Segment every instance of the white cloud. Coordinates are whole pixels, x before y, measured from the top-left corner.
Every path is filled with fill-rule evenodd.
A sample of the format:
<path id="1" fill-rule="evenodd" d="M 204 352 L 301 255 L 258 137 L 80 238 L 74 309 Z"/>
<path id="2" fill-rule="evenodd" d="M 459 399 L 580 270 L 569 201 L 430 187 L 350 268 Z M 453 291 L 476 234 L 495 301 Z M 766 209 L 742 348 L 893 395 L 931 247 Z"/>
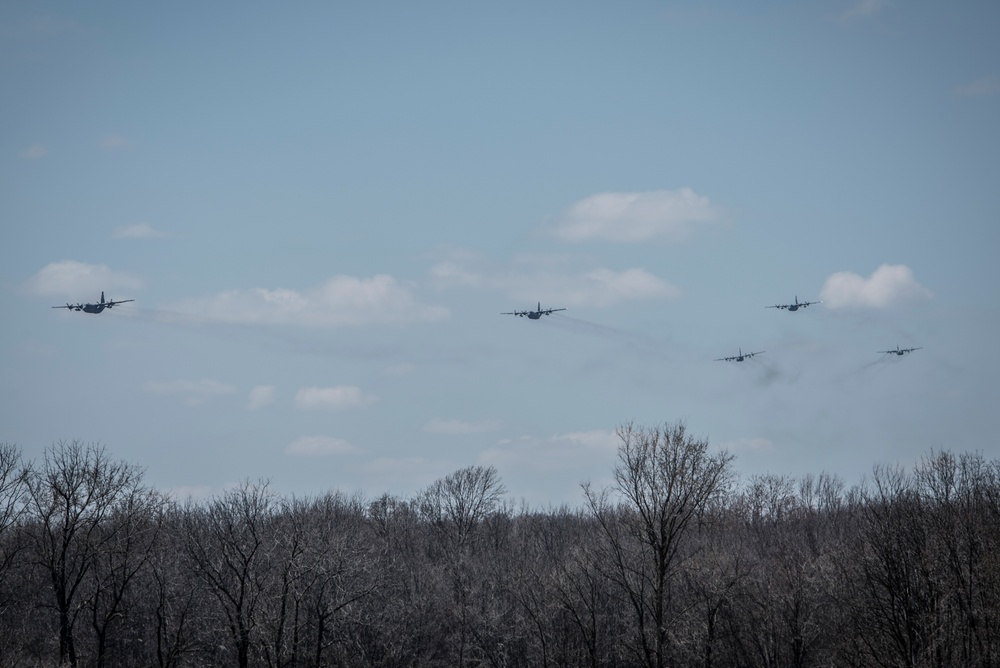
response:
<path id="1" fill-rule="evenodd" d="M 323 436 L 309 436 L 300 438 L 286 446 L 284 450 L 285 454 L 297 456 L 324 456 L 356 454 L 362 452 L 360 448 L 352 445 L 343 439 Z"/>
<path id="2" fill-rule="evenodd" d="M 917 282 L 911 269 L 904 265 L 896 265 L 882 264 L 867 279 L 853 272 L 838 272 L 827 278 L 819 296 L 827 307 L 835 309 L 855 307 L 884 308 L 907 302 L 932 298 L 933 294 Z"/>
<path id="3" fill-rule="evenodd" d="M 115 229 L 112 233 L 112 237 L 118 239 L 140 239 L 165 238 L 167 234 L 156 229 L 146 222 L 131 225 L 121 226 Z"/>
<path id="4" fill-rule="evenodd" d="M 434 265 L 429 272 L 432 279 L 441 286 L 446 287 L 479 287 L 482 283 L 483 279 L 477 272 L 462 267 L 457 263 L 453 261 L 446 261 Z"/>
<path id="5" fill-rule="evenodd" d="M 252 389 L 249 396 L 248 407 L 249 410 L 257 410 L 273 403 L 276 397 L 276 387 L 268 385 L 259 385 Z"/>
<path id="6" fill-rule="evenodd" d="M 532 307 L 539 300 L 550 306 L 607 306 L 622 302 L 652 299 L 677 299 L 682 290 L 641 268 L 631 268 L 619 271 L 606 268 L 582 269 L 569 266 L 570 259 L 560 256 L 527 255 L 515 259 L 513 267 L 491 267 L 480 257 L 454 257 L 433 266 L 430 272 L 431 278 L 438 289 L 476 287 L 499 290 L 524 303 L 511 305 L 510 309 Z"/>
<path id="7" fill-rule="evenodd" d="M 1000 93 L 1000 80 L 995 76 L 987 76 L 971 82 L 955 87 L 954 92 L 957 95 L 969 97 L 992 95 Z"/>
<path id="8" fill-rule="evenodd" d="M 104 150 L 113 150 L 123 148 L 128 146 L 128 141 L 120 135 L 116 134 L 112 134 L 103 138 L 100 143 L 100 147 Z"/>
<path id="9" fill-rule="evenodd" d="M 325 388 L 313 387 L 300 389 L 295 397 L 295 403 L 299 408 L 306 409 L 341 410 L 367 407 L 378 400 L 374 394 L 364 392 L 357 386 L 337 386 Z"/>
<path id="10" fill-rule="evenodd" d="M 443 306 L 422 304 L 412 295 L 411 286 L 403 285 L 391 276 L 377 275 L 368 279 L 341 275 L 333 277 L 317 287 L 301 292 L 289 289 L 271 289 L 231 290 L 207 297 L 185 301 L 171 306 L 169 310 L 217 321 L 244 324 L 284 324 L 314 326 L 340 326 L 441 321 L 449 316 L 449 310 Z"/>
<path id="11" fill-rule="evenodd" d="M 431 433 L 459 435 L 464 434 L 483 433 L 498 430 L 502 424 L 499 420 L 465 421 L 451 419 L 434 418 L 424 425 L 423 431 Z"/>
<path id="12" fill-rule="evenodd" d="M 676 242 L 686 237 L 695 227 L 718 221 L 722 218 L 721 210 L 707 198 L 687 188 L 676 190 L 623 193 L 614 192 L 597 194 L 573 204 L 556 224 L 552 233 L 559 239 L 570 242 L 601 240 L 620 242 L 639 242 L 660 238 Z"/>
<path id="13" fill-rule="evenodd" d="M 165 395 L 181 395 L 187 404 L 194 405 L 201 405 L 216 397 L 234 393 L 236 389 L 234 386 L 210 379 L 202 379 L 197 381 L 185 380 L 178 380 L 162 382 L 154 381 L 149 381 L 143 384 L 142 389 L 147 392 Z"/>
<path id="14" fill-rule="evenodd" d="M 621 272 L 616 272 L 602 268 L 588 273 L 583 280 L 590 285 L 588 302 L 603 305 L 626 301 L 660 298 L 677 299 L 681 293 L 678 288 L 640 268 L 627 269 Z"/>
<path id="15" fill-rule="evenodd" d="M 47 156 L 49 152 L 47 148 L 39 144 L 35 144 L 20 152 L 20 157 L 28 159 L 39 159 Z"/>
<path id="16" fill-rule="evenodd" d="M 132 291 L 141 289 L 143 284 L 142 280 L 128 272 L 115 271 L 104 265 L 96 265 L 67 260 L 49 264 L 25 282 L 23 287 L 31 294 L 41 296 L 66 296 L 77 300 L 93 298 L 96 302 L 101 291 L 107 292 L 106 298 L 110 300 L 119 295 L 111 295 L 112 290 Z"/>
<path id="17" fill-rule="evenodd" d="M 861 0 L 839 16 L 839 21 L 848 21 L 855 18 L 874 15 L 890 4 L 890 0 Z"/>
<path id="18" fill-rule="evenodd" d="M 519 439 L 502 441 L 495 447 L 485 450 L 479 458 L 481 465 L 495 465 L 499 468 L 515 470 L 520 467 L 528 467 L 535 471 L 563 471 L 573 468 L 592 468 L 595 463 L 612 462 L 616 456 L 620 440 L 616 433 L 609 431 L 596 430 L 555 435 L 547 438 L 523 437 Z"/>

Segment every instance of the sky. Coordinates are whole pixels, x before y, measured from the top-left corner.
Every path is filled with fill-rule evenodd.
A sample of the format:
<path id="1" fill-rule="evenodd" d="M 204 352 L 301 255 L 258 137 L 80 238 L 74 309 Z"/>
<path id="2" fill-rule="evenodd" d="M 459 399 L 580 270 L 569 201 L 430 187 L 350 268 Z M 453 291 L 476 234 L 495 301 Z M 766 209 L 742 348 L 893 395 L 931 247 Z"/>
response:
<path id="1" fill-rule="evenodd" d="M 145 468 L 145 482 L 179 497 L 208 498 L 243 480 L 266 480 L 279 494 L 305 496 L 333 492 L 410 497 L 460 467 L 495 466 L 512 501 L 539 508 L 582 504 L 581 483 L 608 486 L 616 459 L 616 427 L 684 422 L 690 434 L 732 454 L 738 476 L 834 474 L 855 485 L 881 463 L 909 467 L 934 450 L 1000 457 L 1000 267 L 1000 4 L 984 0 L 950 3 L 915 0 L 536 2 L 82 3 L 10 0 L 0 6 L 0 442 L 16 444 L 30 462 L 62 440 L 101 444 L 111 456 Z M 94 302 L 134 299 L 97 315 L 51 306 Z M 565 309 L 534 320 L 501 314 L 538 307 Z M 797 300 L 821 302 L 795 312 L 767 307 Z M 716 361 L 741 351 L 763 353 L 743 362 Z M 880 353 L 898 346 L 918 348 L 903 356 Z"/>

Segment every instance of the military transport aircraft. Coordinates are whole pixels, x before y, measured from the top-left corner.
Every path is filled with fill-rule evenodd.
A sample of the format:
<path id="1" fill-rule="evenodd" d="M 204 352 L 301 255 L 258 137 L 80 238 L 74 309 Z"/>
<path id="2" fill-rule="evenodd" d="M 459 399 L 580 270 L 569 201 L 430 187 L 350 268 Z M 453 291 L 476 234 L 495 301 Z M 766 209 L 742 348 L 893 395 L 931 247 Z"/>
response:
<path id="1" fill-rule="evenodd" d="M 900 349 L 898 345 L 897 345 L 896 349 L 892 350 L 878 351 L 877 352 L 885 354 L 895 354 L 901 356 L 905 354 L 922 348 L 918 347 L 915 347 Z"/>
<path id="2" fill-rule="evenodd" d="M 804 308 L 813 304 L 822 303 L 822 301 L 813 301 L 799 302 L 796 294 L 794 303 L 790 304 L 778 304 L 766 307 L 769 308 L 786 309 L 790 312 L 795 312 L 800 308 Z"/>
<path id="3" fill-rule="evenodd" d="M 554 312 L 567 310 L 564 308 L 541 309 L 540 302 L 539 302 L 536 310 L 532 311 L 528 310 L 523 311 L 507 312 L 500 314 L 509 315 L 514 315 L 520 317 L 527 317 L 530 319 L 535 320 L 539 319 L 542 315 L 550 315 Z"/>
<path id="4" fill-rule="evenodd" d="M 95 314 L 101 313 L 105 308 L 110 309 L 114 306 L 120 304 L 134 301 L 133 299 L 114 301 L 105 301 L 104 293 L 102 290 L 100 303 L 74 304 L 67 303 L 65 306 L 54 306 L 51 308 L 63 308 Z"/>
<path id="5" fill-rule="evenodd" d="M 741 362 L 747 359 L 749 359 L 766 351 L 761 351 L 743 354 L 740 347 L 738 355 L 721 358 L 716 359 L 715 361 L 732 361 Z"/>

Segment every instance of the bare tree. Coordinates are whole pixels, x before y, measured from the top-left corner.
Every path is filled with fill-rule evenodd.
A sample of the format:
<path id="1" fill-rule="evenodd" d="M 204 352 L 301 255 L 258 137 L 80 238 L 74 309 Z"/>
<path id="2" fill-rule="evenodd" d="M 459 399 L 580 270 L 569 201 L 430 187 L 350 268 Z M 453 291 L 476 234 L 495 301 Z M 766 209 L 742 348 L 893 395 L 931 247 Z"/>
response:
<path id="1" fill-rule="evenodd" d="M 711 452 L 708 441 L 690 437 L 683 422 L 650 428 L 622 425 L 617 431 L 620 442 L 613 489 L 596 492 L 588 484 L 584 486 L 585 496 L 607 542 L 609 575 L 626 595 L 632 615 L 637 641 L 631 649 L 638 661 L 651 668 L 662 668 L 667 662 L 669 617 L 672 578 L 680 564 L 679 553 L 684 535 L 700 520 L 706 520 L 705 511 L 732 484 L 731 455 L 725 451 Z"/>
<path id="2" fill-rule="evenodd" d="M 457 665 L 464 666 L 471 648 L 472 638 L 484 630 L 477 617 L 477 605 L 484 601 L 483 597 L 475 597 L 474 592 L 482 587 L 484 580 L 474 577 L 471 555 L 477 530 L 488 517 L 502 507 L 502 499 L 506 491 L 495 468 L 491 467 L 472 466 L 457 471 L 433 483 L 420 497 L 419 506 L 422 514 L 434 529 L 439 541 L 438 548 L 442 567 L 451 590 L 450 610 L 454 613 L 451 627 L 457 638 Z"/>
<path id="3" fill-rule="evenodd" d="M 20 449 L 13 444 L 3 443 L 0 447 L 0 585 L 2 585 L 11 572 L 22 546 L 13 534 L 13 530 L 19 526 L 24 516 L 27 489 L 26 484 L 27 472 L 22 465 Z M 4 602 L 0 599 L 0 613 L 5 608 Z"/>
<path id="4" fill-rule="evenodd" d="M 879 465 L 875 467 L 869 487 L 865 488 L 865 503 L 862 508 L 859 554 L 861 560 L 863 588 L 853 615 L 860 647 L 878 665 L 905 668 L 932 665 L 935 649 L 943 639 L 938 621 L 941 611 L 942 598 L 939 586 L 932 575 L 934 556 L 928 529 L 926 511 L 913 480 L 900 467 Z"/>
<path id="5" fill-rule="evenodd" d="M 216 629 L 206 629 L 198 622 L 204 619 L 201 613 L 207 601 L 201 594 L 201 588 L 197 587 L 183 558 L 189 537 L 186 532 L 184 516 L 185 509 L 172 502 L 167 508 L 162 520 L 163 526 L 157 546 L 151 560 L 147 583 L 147 594 L 150 599 L 146 635 L 149 640 L 149 658 L 147 663 L 162 668 L 178 668 L 183 665 L 187 656 L 195 654 L 199 651 L 199 634 L 214 633 Z"/>
<path id="6" fill-rule="evenodd" d="M 188 508 L 184 515 L 187 538 L 185 546 L 196 576 L 206 585 L 219 604 L 226 620 L 229 636 L 235 647 L 237 667 L 246 668 L 249 664 L 264 601 L 274 575 L 266 567 L 266 553 L 272 546 L 267 526 L 276 505 L 267 483 L 244 482 L 212 500 L 206 509 Z"/>
<path id="7" fill-rule="evenodd" d="M 17 608 L 18 585 L 23 583 L 24 578 L 13 577 L 19 568 L 24 566 L 24 543 L 19 531 L 25 516 L 26 486 L 26 472 L 21 462 L 20 449 L 15 445 L 4 443 L 0 445 L 0 656 L 7 656 L 20 641 L 24 634 L 14 627 L 22 623 L 24 617 Z"/>
<path id="8" fill-rule="evenodd" d="M 95 661 L 97 668 L 102 668 L 105 664 L 112 627 L 123 622 L 128 613 L 127 604 L 134 584 L 142 571 L 149 567 L 157 542 L 161 526 L 164 498 L 154 490 L 135 486 L 123 492 L 112 510 L 95 533 L 103 547 L 96 555 L 86 581 L 87 589 L 85 602 L 96 642 Z"/>
<path id="9" fill-rule="evenodd" d="M 457 471 L 433 483 L 421 496 L 420 509 L 428 520 L 444 534 L 452 545 L 465 546 L 478 525 L 491 513 L 498 509 L 506 492 L 495 467 L 472 466 Z"/>
<path id="10" fill-rule="evenodd" d="M 111 517 L 135 495 L 142 494 L 141 482 L 142 470 L 130 464 L 111 461 L 102 446 L 71 441 L 58 443 L 46 451 L 41 467 L 30 472 L 27 479 L 30 509 L 37 524 L 29 533 L 33 546 L 34 560 L 49 576 L 59 623 L 59 663 L 76 667 L 78 659 L 75 632 L 76 622 L 86 603 L 81 594 L 83 584 L 97 561 L 105 556 L 110 546 L 121 534 L 111 526 Z"/>

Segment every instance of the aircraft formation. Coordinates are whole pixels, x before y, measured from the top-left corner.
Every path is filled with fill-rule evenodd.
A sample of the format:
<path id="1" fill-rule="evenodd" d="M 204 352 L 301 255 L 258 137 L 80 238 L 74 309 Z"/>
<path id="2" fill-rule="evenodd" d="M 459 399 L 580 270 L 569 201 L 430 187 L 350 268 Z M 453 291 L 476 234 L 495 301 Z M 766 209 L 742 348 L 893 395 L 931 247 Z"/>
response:
<path id="1" fill-rule="evenodd" d="M 95 303 L 68 303 L 50 308 L 60 308 L 94 314 L 98 314 L 117 305 L 135 301 L 134 299 L 118 300 L 105 300 L 105 292 L 101 291 L 100 301 Z M 510 312 L 502 312 L 501 315 L 513 315 L 519 317 L 526 317 L 531 320 L 538 320 L 544 315 L 552 315 L 553 313 L 568 310 L 564 308 L 551 308 L 543 309 L 538 301 L 535 309 L 517 310 Z M 786 304 L 777 304 L 765 307 L 793 312 L 817 303 L 822 303 L 822 301 L 808 301 L 800 302 L 796 294 L 792 303 Z M 743 362 L 767 351 L 759 351 L 743 353 L 740 346 L 737 354 L 716 359 L 715 361 Z M 921 349 L 921 347 L 900 348 L 897 343 L 895 349 L 876 351 L 881 354 L 893 354 L 899 356 Z"/>
<path id="2" fill-rule="evenodd" d="M 513 315 L 519 317 L 526 317 L 532 320 L 538 320 L 544 315 L 550 315 L 555 312 L 568 310 L 564 308 L 556 308 L 542 309 L 539 301 L 535 310 L 518 310 L 511 312 L 502 312 L 501 315 Z M 794 312 L 812 305 L 822 303 L 822 300 L 800 302 L 796 294 L 793 301 L 787 304 L 776 304 L 765 307 Z M 713 361 L 743 362 L 767 351 L 759 351 L 743 353 L 740 346 L 737 354 L 716 359 Z M 896 348 L 891 350 L 877 351 L 882 354 L 894 354 L 900 356 L 920 349 L 920 347 L 900 348 L 897 343 Z"/>

